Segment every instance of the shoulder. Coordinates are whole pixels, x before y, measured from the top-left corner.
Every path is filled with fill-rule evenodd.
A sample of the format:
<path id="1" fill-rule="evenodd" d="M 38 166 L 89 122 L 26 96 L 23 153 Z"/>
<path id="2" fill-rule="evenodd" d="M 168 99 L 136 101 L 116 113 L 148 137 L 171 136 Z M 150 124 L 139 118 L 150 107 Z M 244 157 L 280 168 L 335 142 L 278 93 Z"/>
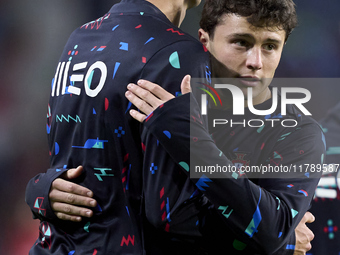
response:
<path id="1" fill-rule="evenodd" d="M 282 120 L 283 132 L 286 132 L 290 130 L 290 132 L 298 132 L 302 136 L 315 135 L 321 137 L 323 136 L 323 132 L 321 126 L 313 117 L 306 108 L 304 104 L 300 103 L 295 103 L 297 104 L 284 102 L 282 100 L 281 94 L 279 91 L 279 101 L 278 106 L 279 110 Z"/>
<path id="2" fill-rule="evenodd" d="M 200 41 L 194 38 L 177 27 L 165 25 L 162 26 L 158 28 L 158 34 L 156 39 L 155 37 L 148 47 L 152 47 L 151 53 L 154 55 L 159 54 L 174 54 L 169 58 L 175 59 L 178 57 L 185 56 L 189 60 L 193 61 L 196 59 L 202 59 L 209 60 L 209 54 L 207 50 Z"/>
<path id="3" fill-rule="evenodd" d="M 321 126 L 320 125 L 311 115 L 307 115 L 300 109 L 294 105 L 290 104 L 286 106 L 287 110 L 287 114 L 285 117 L 285 119 L 294 121 L 296 126 L 296 130 L 304 130 L 304 132 L 312 133 L 320 135 L 321 133 L 323 136 L 323 131 Z"/>
<path id="4" fill-rule="evenodd" d="M 285 151 L 291 150 L 291 153 L 297 152 L 304 153 L 308 151 L 311 153 L 319 153 L 324 154 L 326 146 L 325 137 L 322 129 L 318 122 L 312 118 L 312 116 L 307 115 L 297 107 L 292 104 L 286 104 L 286 114 L 283 114 L 283 110 L 280 105 L 278 111 L 279 113 L 275 114 L 280 118 L 277 125 L 269 131 L 270 136 L 271 134 L 271 139 L 274 139 L 273 145 L 276 147 L 279 147 Z"/>
<path id="5" fill-rule="evenodd" d="M 301 116 L 297 117 L 295 127 L 284 127 L 275 145 L 279 148 L 284 148 L 289 155 L 296 155 L 296 160 L 301 160 L 307 163 L 318 162 L 323 164 L 326 150 L 326 142 L 324 134 L 322 129 L 318 123 L 314 119 L 309 116 Z"/>

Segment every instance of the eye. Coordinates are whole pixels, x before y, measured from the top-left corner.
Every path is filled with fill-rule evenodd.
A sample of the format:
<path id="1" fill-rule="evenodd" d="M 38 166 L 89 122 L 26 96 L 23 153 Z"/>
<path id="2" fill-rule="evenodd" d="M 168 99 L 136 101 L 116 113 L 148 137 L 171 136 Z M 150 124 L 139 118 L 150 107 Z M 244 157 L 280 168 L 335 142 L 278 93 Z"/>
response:
<path id="1" fill-rule="evenodd" d="M 264 46 L 264 50 L 265 49 L 269 51 L 275 50 L 277 48 L 275 44 L 268 44 Z"/>
<path id="2" fill-rule="evenodd" d="M 235 44 L 238 46 L 243 47 L 247 47 L 248 45 L 247 41 L 243 40 L 238 40 L 234 41 L 234 45 Z"/>

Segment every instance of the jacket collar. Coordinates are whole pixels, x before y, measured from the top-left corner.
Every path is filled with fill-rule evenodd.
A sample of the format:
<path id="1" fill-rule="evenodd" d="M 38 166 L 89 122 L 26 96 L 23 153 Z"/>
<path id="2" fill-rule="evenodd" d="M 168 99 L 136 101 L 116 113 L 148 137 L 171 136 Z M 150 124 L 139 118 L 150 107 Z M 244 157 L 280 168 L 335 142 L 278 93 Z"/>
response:
<path id="1" fill-rule="evenodd" d="M 113 5 L 109 12 L 109 13 L 116 14 L 124 15 L 125 14 L 143 15 L 154 16 L 169 24 L 169 25 L 173 25 L 169 20 L 164 13 L 159 10 L 156 6 L 149 2 L 145 0 L 122 0 L 120 3 Z"/>

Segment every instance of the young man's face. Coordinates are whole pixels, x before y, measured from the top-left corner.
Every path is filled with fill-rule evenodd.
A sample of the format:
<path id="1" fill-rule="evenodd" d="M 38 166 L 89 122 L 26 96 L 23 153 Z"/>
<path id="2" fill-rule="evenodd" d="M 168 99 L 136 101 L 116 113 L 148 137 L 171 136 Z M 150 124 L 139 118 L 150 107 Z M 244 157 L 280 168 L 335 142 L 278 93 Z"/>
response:
<path id="1" fill-rule="evenodd" d="M 238 78 L 237 85 L 243 91 L 246 97 L 248 87 L 253 87 L 253 105 L 258 104 L 263 102 L 272 96 L 268 87 L 278 65 L 280 60 L 285 40 L 285 31 L 274 28 L 256 28 L 252 27 L 245 17 L 238 16 L 234 14 L 226 14 L 220 23 L 216 26 L 213 37 L 209 37 L 208 33 L 201 29 L 199 31 L 200 40 L 206 47 L 218 62 L 218 64 L 213 63 L 214 72 L 216 77 L 234 78 Z M 224 68 L 219 68 L 220 65 Z"/>

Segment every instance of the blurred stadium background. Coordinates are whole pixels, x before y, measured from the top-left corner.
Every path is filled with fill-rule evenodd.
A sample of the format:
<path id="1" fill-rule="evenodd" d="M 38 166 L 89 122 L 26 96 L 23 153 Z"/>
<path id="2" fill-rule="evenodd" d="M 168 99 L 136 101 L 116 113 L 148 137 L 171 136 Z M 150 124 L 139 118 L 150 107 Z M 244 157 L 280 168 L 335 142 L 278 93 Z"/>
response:
<path id="1" fill-rule="evenodd" d="M 76 28 L 87 22 L 102 17 L 117 0 L 72 0 L 42 1 L 38 0 L 24 1 L 0 0 L 0 115 L 0 254 L 15 255 L 26 255 L 38 236 L 38 221 L 32 220 L 30 211 L 24 200 L 25 189 L 28 180 L 39 172 L 44 172 L 49 166 L 48 152 L 46 134 L 46 115 L 51 83 L 60 54 L 69 35 Z M 299 17 L 299 27 L 294 31 L 285 48 L 280 66 L 277 71 L 277 77 L 314 77 L 334 78 L 340 76 L 340 2 L 331 0 L 295 0 Z M 329 91 L 321 86 L 313 89 L 324 99 L 316 107 L 319 111 L 314 117 L 319 120 L 329 108 L 338 102 L 340 87 L 334 91 Z M 196 37 L 202 4 L 197 8 L 189 11 L 181 28 Z"/>

